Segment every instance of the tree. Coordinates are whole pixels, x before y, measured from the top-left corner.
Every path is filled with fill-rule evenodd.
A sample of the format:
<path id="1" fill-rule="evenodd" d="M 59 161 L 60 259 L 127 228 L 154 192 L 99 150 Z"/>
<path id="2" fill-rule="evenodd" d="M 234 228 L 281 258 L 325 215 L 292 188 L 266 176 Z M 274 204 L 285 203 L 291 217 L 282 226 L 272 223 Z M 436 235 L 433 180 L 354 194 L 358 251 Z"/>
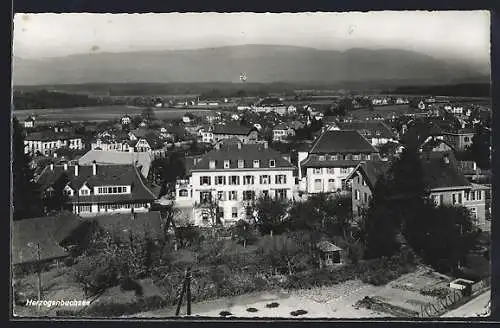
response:
<path id="1" fill-rule="evenodd" d="M 155 115 L 154 110 L 152 107 L 148 106 L 149 107 L 144 108 L 142 112 L 142 118 L 149 126 L 155 119 Z"/>
<path id="2" fill-rule="evenodd" d="M 273 268 L 274 272 L 285 271 L 291 276 L 297 268 L 304 267 L 308 260 L 307 251 L 307 239 L 303 233 L 287 233 L 276 236 L 264 236 L 259 243 L 257 252 L 265 259 L 269 266 Z"/>
<path id="3" fill-rule="evenodd" d="M 16 220 L 39 216 L 42 212 L 40 199 L 39 186 L 35 183 L 33 171 L 29 165 L 30 158 L 25 153 L 24 137 L 22 129 L 17 119 L 14 116 L 13 121 L 12 150 L 12 176 L 13 190 L 12 195 L 13 215 L 13 219 Z"/>
<path id="4" fill-rule="evenodd" d="M 266 234 L 280 233 L 284 231 L 282 221 L 286 213 L 288 206 L 286 202 L 274 198 L 268 197 L 261 197 L 257 199 L 255 205 L 255 209 L 257 212 L 257 226 L 261 234 L 265 235 Z"/>
<path id="5" fill-rule="evenodd" d="M 490 149 L 491 145 L 490 134 L 487 130 L 480 126 L 479 125 L 476 129 L 474 136 L 472 140 L 472 144 L 467 151 L 471 159 L 474 160 L 481 169 L 490 169 Z"/>
<path id="6" fill-rule="evenodd" d="M 237 242 L 242 244 L 244 248 L 246 248 L 247 242 L 252 241 L 254 238 L 254 229 L 247 221 L 243 220 L 239 220 L 234 226 L 233 228 L 233 232 Z"/>

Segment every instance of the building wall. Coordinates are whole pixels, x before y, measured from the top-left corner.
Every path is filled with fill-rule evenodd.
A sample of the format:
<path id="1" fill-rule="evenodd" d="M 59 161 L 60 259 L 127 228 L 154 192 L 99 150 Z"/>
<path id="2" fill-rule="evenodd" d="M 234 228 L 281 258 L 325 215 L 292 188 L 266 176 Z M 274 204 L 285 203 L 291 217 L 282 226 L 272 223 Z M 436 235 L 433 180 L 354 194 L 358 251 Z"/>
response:
<path id="1" fill-rule="evenodd" d="M 137 203 L 127 204 L 120 208 L 111 208 L 105 209 L 103 205 L 95 204 L 76 205 L 75 203 L 73 206 L 73 213 L 77 214 L 84 217 L 89 217 L 107 214 L 120 213 L 131 213 L 133 208 L 135 213 L 144 212 L 148 212 L 151 206 L 151 202 L 139 202 Z M 106 205 L 113 205 L 111 203 Z"/>
<path id="2" fill-rule="evenodd" d="M 223 209 L 224 213 L 223 222 L 230 225 L 240 219 L 244 219 L 246 215 L 245 205 L 252 202 L 243 201 L 243 192 L 253 190 L 256 198 L 262 195 L 263 191 L 267 191 L 270 197 L 275 197 L 276 188 L 286 190 L 286 199 L 292 199 L 295 184 L 295 180 L 293 176 L 293 169 L 258 169 L 210 170 L 198 172 L 193 172 L 192 176 L 190 180 L 192 187 L 192 194 L 191 201 L 195 209 L 195 216 L 194 220 L 196 225 L 205 225 L 202 221 L 202 215 L 203 209 L 197 208 L 200 203 L 200 197 L 202 192 L 210 192 L 212 199 L 217 199 L 218 192 L 224 192 L 224 200 L 218 201 L 218 205 Z M 210 177 L 211 185 L 200 185 L 200 176 L 205 176 Z M 275 175 L 286 175 L 286 182 L 282 184 L 276 184 Z M 260 184 L 260 175 L 270 175 L 270 184 Z M 229 185 L 229 176 L 238 176 L 240 180 L 238 185 Z M 244 184 L 243 179 L 244 176 L 254 176 L 254 184 Z M 215 184 L 215 176 L 224 176 L 226 180 L 224 184 Z M 229 191 L 235 191 L 237 196 L 235 200 L 229 200 Z M 237 217 L 232 216 L 233 207 L 237 209 Z M 178 189 L 175 196 L 180 194 Z M 183 201 L 187 198 L 183 196 Z"/>
<path id="3" fill-rule="evenodd" d="M 62 147 L 67 147 L 71 149 L 80 150 L 84 148 L 84 145 L 81 138 L 73 138 L 75 139 L 61 140 L 51 140 L 47 141 L 35 140 L 24 140 L 25 148 L 25 154 L 32 154 L 38 152 L 46 155 Z"/>
<path id="4" fill-rule="evenodd" d="M 362 214 L 361 211 L 369 206 L 369 201 L 372 196 L 372 192 L 366 182 L 362 175 L 358 172 L 356 176 L 351 180 L 352 200 L 352 205 L 353 217 L 356 217 Z"/>
<path id="5" fill-rule="evenodd" d="M 345 168 L 336 167 L 332 168 L 306 168 L 307 186 L 307 193 L 312 193 L 333 192 L 345 189 L 342 185 L 342 180 L 345 180 L 347 176 L 351 173 L 354 167 Z M 322 180 L 319 186 L 315 180 L 319 180 L 317 179 Z M 333 183 L 328 181 L 334 179 Z"/>

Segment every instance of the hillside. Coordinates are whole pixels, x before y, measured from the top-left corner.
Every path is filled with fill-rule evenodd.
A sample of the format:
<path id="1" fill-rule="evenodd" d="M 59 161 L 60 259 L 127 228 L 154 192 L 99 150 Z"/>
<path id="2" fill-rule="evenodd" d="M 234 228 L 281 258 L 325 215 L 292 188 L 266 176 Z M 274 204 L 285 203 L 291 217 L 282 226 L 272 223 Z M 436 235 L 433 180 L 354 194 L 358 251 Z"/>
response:
<path id="1" fill-rule="evenodd" d="M 414 83 L 441 84 L 466 81 L 480 78 L 482 74 L 475 69 L 466 65 L 439 60 L 420 53 L 395 49 L 372 50 L 362 49 L 353 49 L 343 52 L 300 47 L 263 45 L 247 45 L 226 47 L 176 51 L 81 54 L 40 60 L 31 60 L 14 57 L 14 85 L 21 85 L 100 83 L 120 83 L 221 82 L 239 82 L 239 73 L 247 72 L 249 82 L 265 83 L 278 82 L 309 83 L 348 83 L 383 80 L 408 80 L 409 84 Z"/>

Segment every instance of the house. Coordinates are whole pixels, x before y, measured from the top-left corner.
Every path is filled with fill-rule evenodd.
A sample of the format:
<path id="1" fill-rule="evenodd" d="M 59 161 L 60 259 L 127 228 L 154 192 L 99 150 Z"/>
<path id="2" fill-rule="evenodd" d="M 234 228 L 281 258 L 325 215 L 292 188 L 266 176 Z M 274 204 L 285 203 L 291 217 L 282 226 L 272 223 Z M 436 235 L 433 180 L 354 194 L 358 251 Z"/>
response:
<path id="1" fill-rule="evenodd" d="M 407 98 L 397 97 L 395 103 L 398 104 L 409 104 L 409 100 Z"/>
<path id="2" fill-rule="evenodd" d="M 421 100 L 420 102 L 419 100 L 417 107 L 419 108 L 417 109 L 424 110 L 428 107 L 427 106 L 425 102 Z"/>
<path id="3" fill-rule="evenodd" d="M 132 118 L 128 115 L 126 114 L 120 118 L 120 121 L 121 125 L 130 125 L 132 122 Z"/>
<path id="4" fill-rule="evenodd" d="M 430 136 L 419 146 L 418 150 L 421 152 L 446 152 L 450 151 L 453 152 L 454 148 L 447 142 L 446 141 L 441 139 L 434 136 Z"/>
<path id="5" fill-rule="evenodd" d="M 355 121 L 353 122 L 341 122 L 337 123 L 337 127 L 341 130 L 354 130 L 358 132 L 370 142 L 374 146 L 385 144 L 389 142 L 397 142 L 397 137 L 395 133 L 391 129 L 391 128 L 381 121 Z"/>
<path id="6" fill-rule="evenodd" d="M 289 137 L 291 137 L 295 135 L 295 130 L 286 124 L 281 123 L 281 124 L 276 125 L 272 130 L 273 136 L 273 141 L 278 142 L 285 142 L 287 141 Z"/>
<path id="7" fill-rule="evenodd" d="M 207 127 L 209 128 L 205 128 L 201 129 L 200 134 L 201 134 L 200 138 L 202 143 L 210 143 L 210 144 L 214 142 L 214 135 L 211 127 Z"/>
<path id="8" fill-rule="evenodd" d="M 258 139 L 258 131 L 255 127 L 251 126 L 244 126 L 239 124 L 233 123 L 229 123 L 225 124 L 220 124 L 215 126 L 213 132 L 213 137 L 215 142 L 220 142 L 218 141 L 234 138 L 236 137 L 244 143 L 247 143 L 255 141 Z"/>
<path id="9" fill-rule="evenodd" d="M 143 177 L 148 177 L 153 157 L 151 153 L 143 152 L 125 152 L 91 150 L 78 159 L 78 165 L 90 165 L 94 162 L 98 165 L 121 165 L 134 164 L 140 171 Z"/>
<path id="10" fill-rule="evenodd" d="M 318 242 L 316 246 L 319 251 L 319 265 L 321 270 L 325 267 L 332 267 L 336 265 L 342 265 L 345 259 L 345 256 L 342 249 L 330 242 L 326 240 L 321 240 L 323 241 Z"/>
<path id="11" fill-rule="evenodd" d="M 35 154 L 39 153 L 45 155 L 49 155 L 54 153 L 58 149 L 64 147 L 74 150 L 80 150 L 84 149 L 83 141 L 81 136 L 71 133 L 56 133 L 52 131 L 44 131 L 40 132 L 34 132 L 27 135 L 24 141 L 26 154 Z"/>
<path id="12" fill-rule="evenodd" d="M 189 177 L 188 181 L 178 181 L 176 191 L 176 204 L 184 208 L 192 208 L 192 217 L 194 224 L 204 226 L 209 225 L 217 216 L 224 225 L 232 224 L 241 219 L 247 218 L 255 201 L 259 197 L 271 197 L 283 200 L 292 200 L 295 181 L 293 176 L 294 166 L 277 151 L 269 147 L 267 143 L 259 144 L 245 144 L 241 142 L 229 143 L 225 141 L 217 144 L 214 149 L 202 156 L 193 158 L 186 166 Z"/>
<path id="13" fill-rule="evenodd" d="M 146 212 L 157 198 L 134 164 L 100 165 L 94 162 L 90 165 L 69 165 L 65 163 L 61 165 L 51 164 L 44 169 L 36 181 L 41 188 L 41 196 L 43 201 L 54 195 L 56 186 L 64 185 L 63 192 L 66 197 L 65 204 L 72 212 L 81 216 L 93 216 L 101 214 L 132 212 Z"/>
<path id="14" fill-rule="evenodd" d="M 379 159 L 378 150 L 371 145 L 363 136 L 356 131 L 350 130 L 327 130 L 320 135 L 313 144 L 308 153 L 299 152 L 299 179 L 306 176 L 306 193 L 315 193 L 334 192 L 343 190 L 347 190 L 347 178 L 353 169 L 362 161 L 375 160 Z"/>
<path id="15" fill-rule="evenodd" d="M 290 107 L 282 103 L 282 101 L 277 98 L 264 98 L 266 99 L 262 99 L 252 106 L 252 109 L 256 112 L 267 112 L 265 113 L 273 112 L 277 114 L 282 115 L 286 114 L 288 111 L 288 107 Z"/>
<path id="16" fill-rule="evenodd" d="M 134 152 L 135 150 L 134 148 L 136 141 L 129 140 L 126 136 L 116 136 L 107 136 L 94 138 L 91 142 L 91 150 L 107 151 L 126 152 Z"/>
<path id="17" fill-rule="evenodd" d="M 462 105 L 454 104 L 448 104 L 444 106 L 444 108 L 445 110 L 455 115 L 460 115 L 464 114 L 464 108 Z"/>
<path id="18" fill-rule="evenodd" d="M 32 115 L 30 116 L 26 119 L 24 121 L 24 128 L 30 129 L 28 128 L 34 128 L 35 124 L 35 117 Z"/>
<path id="19" fill-rule="evenodd" d="M 191 123 L 195 119 L 194 115 L 190 113 L 186 113 L 182 118 L 183 123 Z"/>
<path id="20" fill-rule="evenodd" d="M 462 151 L 471 146 L 473 141 L 474 133 L 473 129 L 458 129 L 454 131 L 447 131 L 443 132 L 444 140 L 448 142 L 457 151 Z"/>
<path id="21" fill-rule="evenodd" d="M 76 216 L 63 213 L 57 216 L 51 216 L 12 221 L 12 264 L 16 267 L 27 267 L 37 263 L 42 265 L 57 265 L 64 259 L 69 256 L 68 249 L 64 247 L 64 242 L 66 238 L 74 228 L 75 229 L 82 221 Z"/>
<path id="22" fill-rule="evenodd" d="M 161 136 L 157 133 L 152 131 L 142 137 L 138 139 L 134 147 L 136 152 L 147 152 L 151 153 L 156 156 L 164 155 L 165 151 L 165 142 Z"/>

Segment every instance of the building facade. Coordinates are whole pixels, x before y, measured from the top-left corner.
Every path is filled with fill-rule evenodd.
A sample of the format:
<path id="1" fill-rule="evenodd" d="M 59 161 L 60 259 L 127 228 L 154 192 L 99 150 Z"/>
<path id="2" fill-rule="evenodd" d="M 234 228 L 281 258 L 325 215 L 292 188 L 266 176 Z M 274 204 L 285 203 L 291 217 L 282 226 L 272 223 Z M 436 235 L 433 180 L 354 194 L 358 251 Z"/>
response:
<path id="1" fill-rule="evenodd" d="M 230 144 L 218 143 L 214 149 L 203 156 L 194 160 L 188 180 L 178 181 L 176 192 L 176 203 L 179 202 L 184 207 L 192 206 L 194 224 L 203 226 L 211 225 L 217 217 L 225 225 L 234 223 L 241 219 L 246 219 L 256 200 L 260 197 L 270 197 L 279 199 L 284 201 L 292 199 L 295 182 L 293 175 L 294 166 L 278 152 L 268 147 L 267 143 L 261 144 Z"/>
<path id="2" fill-rule="evenodd" d="M 65 147 L 74 150 L 81 150 L 85 148 L 82 138 L 79 136 L 67 133 L 57 133 L 50 131 L 46 131 L 42 132 L 35 132 L 27 135 L 24 141 L 26 154 L 35 154 L 39 153 L 43 155 L 49 155 L 55 152 L 57 149 Z"/>

